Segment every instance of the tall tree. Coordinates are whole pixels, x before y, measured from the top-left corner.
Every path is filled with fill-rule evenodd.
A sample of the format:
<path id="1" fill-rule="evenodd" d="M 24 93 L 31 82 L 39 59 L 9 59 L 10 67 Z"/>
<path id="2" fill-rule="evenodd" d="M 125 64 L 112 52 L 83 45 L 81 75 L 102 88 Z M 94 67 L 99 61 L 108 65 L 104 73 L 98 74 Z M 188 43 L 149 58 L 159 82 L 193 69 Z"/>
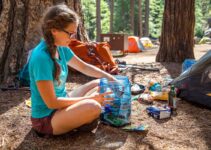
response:
<path id="1" fill-rule="evenodd" d="M 121 0 L 121 16 L 122 24 L 125 25 L 125 13 L 124 0 Z M 123 28 L 123 32 L 125 29 L 126 28 Z"/>
<path id="2" fill-rule="evenodd" d="M 144 36 L 149 36 L 149 8 L 150 10 L 149 5 L 149 0 L 145 0 L 145 16 L 144 29 Z"/>
<path id="3" fill-rule="evenodd" d="M 97 39 L 95 40 L 100 41 L 101 27 L 101 8 L 100 3 L 101 5 L 101 0 L 96 0 L 96 20 L 97 28 L 96 26 L 97 30 Z"/>
<path id="4" fill-rule="evenodd" d="M 194 0 L 165 0 L 165 6 L 164 10 L 163 23 L 161 37 L 161 42 L 159 51 L 156 58 L 156 61 L 161 62 L 182 62 L 187 58 L 194 58 L 193 48 L 194 42 L 194 26 L 195 22 L 194 5 Z"/>
<path id="5" fill-rule="evenodd" d="M 131 27 L 131 31 L 134 35 L 135 34 L 134 31 L 135 33 L 134 28 L 134 0 L 130 0 L 130 13 Z"/>
<path id="6" fill-rule="evenodd" d="M 113 18 L 114 12 L 113 14 L 114 8 L 114 0 L 110 0 L 110 33 L 114 32 L 113 31 Z"/>
<path id="7" fill-rule="evenodd" d="M 96 17 L 95 13 L 96 15 L 95 8 L 96 10 L 95 6 L 96 7 L 95 1 L 91 1 L 83 0 L 81 1 L 82 5 L 82 9 L 84 14 L 84 24 L 86 29 L 88 33 L 88 37 L 92 40 L 96 38 L 95 32 L 96 28 Z"/>
<path id="8" fill-rule="evenodd" d="M 101 3 L 101 9 L 100 7 L 101 13 L 101 18 L 100 16 L 101 20 L 101 33 L 108 33 L 110 30 L 110 13 L 108 1 L 107 3 L 106 0 L 102 0 Z"/>
<path id="9" fill-rule="evenodd" d="M 43 13 L 47 7 L 60 2 L 66 3 L 70 7 L 73 9 L 83 18 L 81 11 L 81 7 L 80 0 L 50 0 L 46 1 L 40 0 L 5 0 L 3 1 L 1 0 L 0 23 L 0 84 L 11 82 L 13 82 L 14 77 L 26 61 L 28 50 L 32 49 L 39 41 L 41 37 L 41 33 L 39 29 L 39 21 L 43 14 Z M 87 38 L 83 26 L 83 21 L 79 24 L 78 33 L 78 39 L 85 40 L 86 42 Z"/>
<path id="10" fill-rule="evenodd" d="M 142 25 L 142 0 L 139 0 L 138 2 L 139 8 L 138 6 L 139 10 L 138 8 L 139 16 L 138 14 L 139 18 L 139 37 L 142 37 L 143 34 L 142 29 L 143 28 Z"/>
<path id="11" fill-rule="evenodd" d="M 209 18 L 207 19 L 208 27 L 209 28 L 211 28 L 211 18 Z"/>

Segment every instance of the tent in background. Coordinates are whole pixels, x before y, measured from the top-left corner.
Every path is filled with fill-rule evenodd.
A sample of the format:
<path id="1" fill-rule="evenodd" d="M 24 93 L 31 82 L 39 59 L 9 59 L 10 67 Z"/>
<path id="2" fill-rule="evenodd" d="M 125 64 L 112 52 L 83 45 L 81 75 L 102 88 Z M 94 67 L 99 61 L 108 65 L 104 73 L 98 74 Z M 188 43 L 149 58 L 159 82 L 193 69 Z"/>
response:
<path id="1" fill-rule="evenodd" d="M 139 37 L 133 36 L 129 36 L 128 39 L 128 52 L 131 53 L 138 53 L 144 50 L 144 46 L 143 45 L 139 39 Z"/>
<path id="2" fill-rule="evenodd" d="M 146 37 L 144 37 L 140 38 L 140 40 L 141 42 L 145 48 L 152 48 L 153 47 L 152 40 L 151 42 L 150 38 Z"/>

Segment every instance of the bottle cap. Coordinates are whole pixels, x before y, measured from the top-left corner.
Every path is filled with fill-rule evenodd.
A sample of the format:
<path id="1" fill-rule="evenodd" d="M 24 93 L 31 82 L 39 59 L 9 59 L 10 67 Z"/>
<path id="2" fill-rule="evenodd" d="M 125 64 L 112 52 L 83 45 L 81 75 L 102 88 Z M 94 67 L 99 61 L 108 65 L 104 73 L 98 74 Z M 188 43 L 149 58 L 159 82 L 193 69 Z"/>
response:
<path id="1" fill-rule="evenodd" d="M 174 89 L 176 87 L 173 85 L 171 85 L 171 89 Z"/>

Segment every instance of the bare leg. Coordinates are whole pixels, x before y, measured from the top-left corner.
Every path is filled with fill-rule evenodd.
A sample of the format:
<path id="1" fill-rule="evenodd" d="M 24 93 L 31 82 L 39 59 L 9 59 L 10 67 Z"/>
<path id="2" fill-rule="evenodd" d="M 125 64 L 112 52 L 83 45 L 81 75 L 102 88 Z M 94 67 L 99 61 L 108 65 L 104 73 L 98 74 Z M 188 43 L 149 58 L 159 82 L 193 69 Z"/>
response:
<path id="1" fill-rule="evenodd" d="M 72 105 L 66 108 L 59 110 L 57 110 L 53 117 L 51 121 L 53 129 L 53 134 L 56 135 L 62 134 L 70 131 L 83 125 L 90 123 L 97 118 L 98 118 L 101 112 L 101 106 L 97 101 L 89 99 L 82 101 Z M 94 80 L 92 81 L 87 83 L 74 90 L 69 93 L 68 92 L 69 97 L 79 97 L 81 96 L 93 94 L 93 92 L 96 92 L 96 87 L 98 86 L 99 82 L 99 80 Z"/>
<path id="2" fill-rule="evenodd" d="M 68 93 L 68 96 L 71 97 L 81 97 L 86 95 L 90 95 L 92 93 L 91 91 L 96 88 L 99 84 L 100 80 L 98 79 L 94 80 L 93 80 L 83 85 L 82 85 L 79 87 Z M 94 91 L 96 91 L 95 89 Z"/>
<path id="3" fill-rule="evenodd" d="M 67 108 L 56 111 L 51 121 L 53 129 L 53 134 L 56 135 L 62 134 L 68 132 L 85 124 L 90 123 L 97 118 L 98 118 L 101 112 L 101 105 L 97 102 L 94 100 L 85 100 L 80 102 L 79 102 L 68 107 Z"/>

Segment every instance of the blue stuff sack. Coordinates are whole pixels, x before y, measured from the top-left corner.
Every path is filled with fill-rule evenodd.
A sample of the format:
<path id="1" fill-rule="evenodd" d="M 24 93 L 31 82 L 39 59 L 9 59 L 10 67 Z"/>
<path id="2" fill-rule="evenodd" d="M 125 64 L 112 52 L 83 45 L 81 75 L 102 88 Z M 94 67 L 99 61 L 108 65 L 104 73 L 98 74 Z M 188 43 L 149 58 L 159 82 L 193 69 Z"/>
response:
<path id="1" fill-rule="evenodd" d="M 196 60 L 194 59 L 185 59 L 185 60 L 182 65 L 182 72 L 186 71 L 186 70 L 192 66 L 192 65 L 196 63 Z"/>
<path id="2" fill-rule="evenodd" d="M 19 71 L 18 75 L 18 79 L 20 82 L 20 86 L 24 86 L 29 87 L 30 86 L 30 82 L 29 69 L 29 60 L 33 50 L 34 49 L 30 50 L 29 50 L 26 64 L 25 64 L 21 70 Z"/>
<path id="3" fill-rule="evenodd" d="M 29 69 L 29 63 L 27 63 L 27 65 L 26 63 L 20 71 L 18 75 L 18 78 L 20 82 L 20 85 L 23 86 L 29 87 L 30 86 L 30 82 Z"/>
<path id="4" fill-rule="evenodd" d="M 123 126 L 130 123 L 131 107 L 131 85 L 127 76 L 115 76 L 119 83 L 114 81 L 109 81 L 105 78 L 102 78 L 100 81 L 100 93 L 103 93 L 112 91 L 113 93 L 107 96 L 109 97 L 113 97 L 115 99 L 108 104 L 105 104 L 105 105 L 102 109 L 101 119 L 103 122 L 116 127 Z"/>

